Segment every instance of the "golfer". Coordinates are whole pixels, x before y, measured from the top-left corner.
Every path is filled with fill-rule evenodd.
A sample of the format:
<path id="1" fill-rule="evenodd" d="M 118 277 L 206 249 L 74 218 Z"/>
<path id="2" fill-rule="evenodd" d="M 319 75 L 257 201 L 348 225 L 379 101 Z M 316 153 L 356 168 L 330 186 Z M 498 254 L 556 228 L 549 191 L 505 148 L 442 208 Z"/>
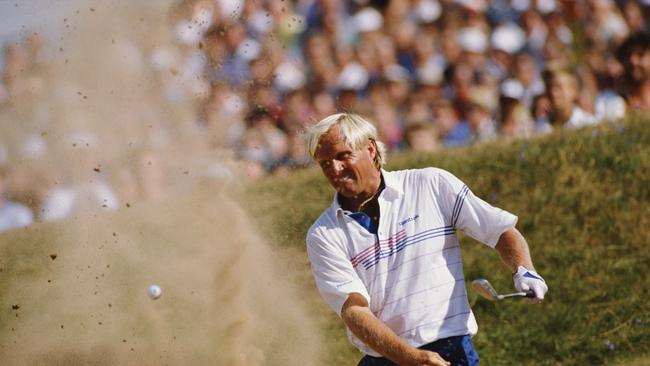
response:
<path id="1" fill-rule="evenodd" d="M 357 365 L 478 365 L 478 356 L 472 345 L 471 336 L 477 332 L 477 324 L 468 302 L 456 229 L 461 231 L 497 250 L 502 260 L 513 273 L 514 285 L 520 291 L 532 290 L 535 294 L 534 302 L 541 302 L 548 288 L 541 276 L 535 272 L 526 241 L 515 227 L 517 216 L 490 205 L 474 195 L 465 184 L 449 172 L 435 168 L 394 171 L 382 170 L 386 154 L 373 125 L 359 115 L 342 113 L 326 117 L 311 128 L 309 136 L 309 151 L 327 179 L 337 192 L 330 207 L 325 210 L 309 230 L 307 236 L 307 250 L 316 284 L 325 301 L 336 311 L 346 324 L 350 341 L 365 355 Z"/>

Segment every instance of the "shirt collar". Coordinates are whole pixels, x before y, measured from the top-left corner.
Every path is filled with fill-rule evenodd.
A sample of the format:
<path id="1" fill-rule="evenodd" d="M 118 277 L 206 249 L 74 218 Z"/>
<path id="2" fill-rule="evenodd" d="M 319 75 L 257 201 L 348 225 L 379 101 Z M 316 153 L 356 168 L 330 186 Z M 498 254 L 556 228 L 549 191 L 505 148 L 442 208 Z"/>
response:
<path id="1" fill-rule="evenodd" d="M 403 191 L 396 176 L 396 173 L 388 171 L 381 169 L 381 173 L 384 180 L 385 187 L 383 191 L 380 193 L 379 198 L 382 198 L 386 200 L 392 200 L 400 197 L 403 193 Z M 338 202 L 338 192 L 336 192 L 332 202 L 331 207 L 336 213 L 337 217 L 343 214 L 343 210 Z"/>
<path id="2" fill-rule="evenodd" d="M 385 187 L 384 192 L 382 192 L 382 195 L 387 194 L 384 198 L 389 199 L 393 199 L 398 198 L 404 193 L 398 178 L 397 177 L 397 173 L 387 171 L 382 169 L 381 172 L 384 179 Z"/>

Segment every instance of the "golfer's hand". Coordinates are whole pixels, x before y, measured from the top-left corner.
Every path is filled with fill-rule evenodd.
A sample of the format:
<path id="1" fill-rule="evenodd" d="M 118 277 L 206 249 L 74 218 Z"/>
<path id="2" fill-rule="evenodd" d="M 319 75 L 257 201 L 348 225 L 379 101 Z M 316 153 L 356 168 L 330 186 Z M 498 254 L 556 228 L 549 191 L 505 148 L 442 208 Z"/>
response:
<path id="1" fill-rule="evenodd" d="M 537 272 L 524 268 L 523 266 L 519 266 L 516 273 L 513 276 L 514 287 L 519 291 L 526 292 L 531 290 L 535 293 L 535 298 L 531 300 L 534 303 L 541 303 L 548 289 L 548 287 L 543 278 Z"/>
<path id="2" fill-rule="evenodd" d="M 413 353 L 409 355 L 407 360 L 398 364 L 401 366 L 448 366 L 452 364 L 446 361 L 437 353 L 425 350 L 415 349 Z"/>

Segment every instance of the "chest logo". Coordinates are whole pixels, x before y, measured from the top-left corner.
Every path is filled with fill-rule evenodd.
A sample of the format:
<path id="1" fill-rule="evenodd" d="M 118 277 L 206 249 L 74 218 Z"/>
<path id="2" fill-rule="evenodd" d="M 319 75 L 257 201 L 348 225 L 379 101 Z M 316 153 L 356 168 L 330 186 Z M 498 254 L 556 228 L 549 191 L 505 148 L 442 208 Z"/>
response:
<path id="1" fill-rule="evenodd" d="M 419 214 L 414 215 L 416 216 L 411 217 L 399 222 L 399 225 L 402 226 L 403 226 L 408 223 L 417 220 L 419 218 Z"/>

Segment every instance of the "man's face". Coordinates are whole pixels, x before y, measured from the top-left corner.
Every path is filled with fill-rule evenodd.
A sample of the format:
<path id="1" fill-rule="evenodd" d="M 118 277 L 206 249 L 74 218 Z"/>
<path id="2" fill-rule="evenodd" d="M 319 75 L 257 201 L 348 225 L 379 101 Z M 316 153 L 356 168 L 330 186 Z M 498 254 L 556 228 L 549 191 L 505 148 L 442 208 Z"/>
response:
<path id="1" fill-rule="evenodd" d="M 325 134 L 321 138 L 315 153 L 315 159 L 321 168 L 325 177 L 338 192 L 348 199 L 355 199 L 368 197 L 374 194 L 380 180 L 379 169 L 375 167 L 374 161 L 377 151 L 374 142 L 370 142 L 364 147 L 359 150 L 355 150 L 346 144 L 343 136 L 335 125 Z"/>
<path id="2" fill-rule="evenodd" d="M 550 98 L 554 109 L 566 111 L 567 110 L 571 110 L 578 97 L 578 91 L 574 80 L 569 76 L 565 74 L 560 74 L 552 80 L 550 87 Z"/>
<path id="3" fill-rule="evenodd" d="M 637 82 L 642 83 L 650 79 L 650 49 L 644 50 L 638 48 L 631 53 L 630 58 L 631 75 L 634 81 Z"/>
<path id="4" fill-rule="evenodd" d="M 530 85 L 534 82 L 534 78 L 538 75 L 537 68 L 531 56 L 527 55 L 522 55 L 517 58 L 515 68 L 515 74 L 518 79 L 526 86 Z"/>

